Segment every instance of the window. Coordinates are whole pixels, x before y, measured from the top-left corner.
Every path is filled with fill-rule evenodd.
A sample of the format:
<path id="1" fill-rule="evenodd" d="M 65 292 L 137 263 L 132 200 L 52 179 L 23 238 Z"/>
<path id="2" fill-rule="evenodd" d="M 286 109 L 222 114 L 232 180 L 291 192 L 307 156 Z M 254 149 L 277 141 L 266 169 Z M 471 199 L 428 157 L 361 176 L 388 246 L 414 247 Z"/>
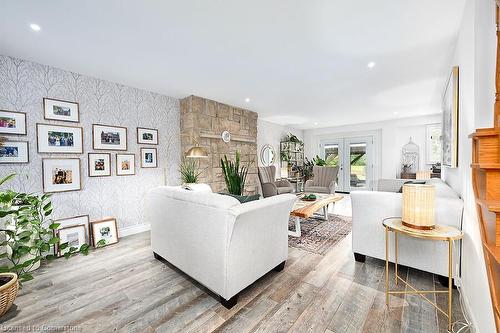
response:
<path id="1" fill-rule="evenodd" d="M 431 124 L 426 126 L 426 164 L 430 164 L 441 163 L 442 159 L 442 150 L 441 133 L 442 129 L 441 124 Z"/>

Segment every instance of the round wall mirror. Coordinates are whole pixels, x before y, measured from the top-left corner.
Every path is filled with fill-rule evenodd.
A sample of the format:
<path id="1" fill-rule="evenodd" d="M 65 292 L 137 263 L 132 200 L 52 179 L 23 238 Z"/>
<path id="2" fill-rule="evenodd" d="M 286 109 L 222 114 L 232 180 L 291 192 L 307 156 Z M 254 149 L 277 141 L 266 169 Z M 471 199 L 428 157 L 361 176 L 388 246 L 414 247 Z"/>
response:
<path id="1" fill-rule="evenodd" d="M 273 147 L 271 145 L 267 144 L 263 146 L 261 150 L 261 162 L 263 166 L 270 166 L 274 163 L 275 157 L 275 151 Z"/>

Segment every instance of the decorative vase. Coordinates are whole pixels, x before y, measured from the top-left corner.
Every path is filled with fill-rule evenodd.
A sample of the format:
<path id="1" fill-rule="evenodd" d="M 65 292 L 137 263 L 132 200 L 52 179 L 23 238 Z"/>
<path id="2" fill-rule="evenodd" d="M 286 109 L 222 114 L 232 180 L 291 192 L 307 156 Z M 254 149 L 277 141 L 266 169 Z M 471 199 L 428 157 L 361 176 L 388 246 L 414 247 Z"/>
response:
<path id="1" fill-rule="evenodd" d="M 15 273 L 0 273 L 0 280 L 10 278 L 10 280 L 4 284 L 0 286 L 0 317 L 2 317 L 10 308 L 16 299 L 19 287 L 18 278 Z"/>

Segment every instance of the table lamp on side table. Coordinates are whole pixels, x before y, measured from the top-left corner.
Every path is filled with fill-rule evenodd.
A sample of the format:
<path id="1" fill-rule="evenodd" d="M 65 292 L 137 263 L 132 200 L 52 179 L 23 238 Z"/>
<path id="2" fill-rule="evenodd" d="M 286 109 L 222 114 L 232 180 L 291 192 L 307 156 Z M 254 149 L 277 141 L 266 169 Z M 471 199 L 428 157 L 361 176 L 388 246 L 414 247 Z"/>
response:
<path id="1" fill-rule="evenodd" d="M 421 230 L 431 230 L 435 228 L 435 189 L 433 185 L 419 184 L 403 184 L 403 191 L 402 224 L 408 227 Z"/>

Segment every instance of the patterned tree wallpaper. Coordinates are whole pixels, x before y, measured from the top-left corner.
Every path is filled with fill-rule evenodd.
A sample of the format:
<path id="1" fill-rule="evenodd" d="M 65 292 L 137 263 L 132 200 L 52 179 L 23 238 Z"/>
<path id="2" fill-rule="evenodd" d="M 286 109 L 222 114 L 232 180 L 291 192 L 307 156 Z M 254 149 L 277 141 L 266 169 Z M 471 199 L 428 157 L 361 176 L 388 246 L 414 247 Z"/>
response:
<path id="1" fill-rule="evenodd" d="M 109 216 L 116 217 L 120 229 L 134 227 L 143 223 L 143 199 L 148 190 L 160 185 L 175 185 L 179 183 L 178 167 L 181 155 L 179 134 L 180 114 L 179 100 L 174 98 L 129 87 L 19 59 L 0 55 L 0 110 L 25 112 L 27 116 L 27 135 L 7 137 L 29 142 L 29 164 L 0 164 L 0 176 L 13 172 L 20 174 L 11 185 L 16 189 L 27 192 L 42 192 L 42 157 L 79 157 L 81 161 L 82 190 L 53 194 L 54 219 L 89 214 L 91 221 Z M 92 126 L 95 123 L 128 127 L 128 148 L 126 152 L 109 151 L 111 155 L 112 177 L 88 177 L 88 153 L 92 151 Z M 84 137 L 84 154 L 37 154 L 36 131 L 36 123 L 48 123 L 83 127 Z M 78 102 L 80 106 L 80 124 L 44 120 L 42 103 L 43 97 L 53 98 Z M 158 150 L 158 169 L 140 169 L 140 148 L 149 146 L 137 144 L 136 127 L 159 128 L 159 145 L 155 146 Z M 134 153 L 136 157 L 136 176 L 116 176 L 115 159 L 116 153 Z"/>

